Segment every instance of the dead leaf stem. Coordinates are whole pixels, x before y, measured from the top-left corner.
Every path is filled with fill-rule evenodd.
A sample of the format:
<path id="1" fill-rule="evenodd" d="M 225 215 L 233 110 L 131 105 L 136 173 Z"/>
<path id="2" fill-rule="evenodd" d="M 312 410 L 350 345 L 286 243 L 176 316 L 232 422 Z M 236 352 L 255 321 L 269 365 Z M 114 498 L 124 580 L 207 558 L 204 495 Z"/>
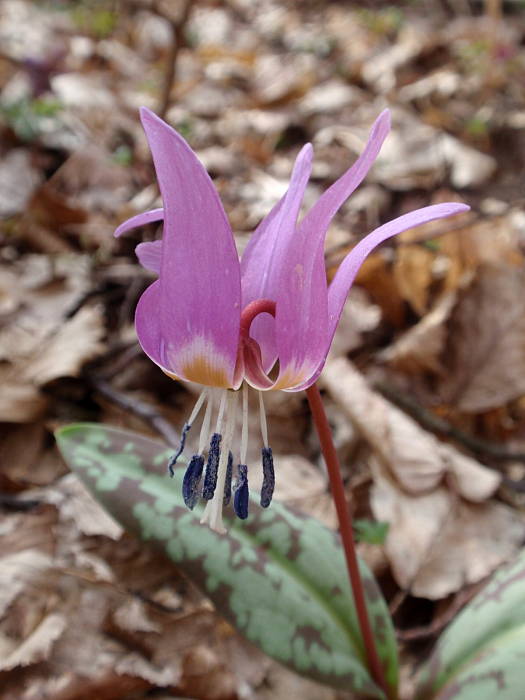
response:
<path id="1" fill-rule="evenodd" d="M 509 462 L 515 461 L 520 462 L 525 462 L 525 453 L 509 450 L 498 444 L 484 439 L 473 436 L 459 429 L 440 417 L 427 410 L 412 398 L 397 390 L 392 386 L 382 382 L 374 383 L 374 389 L 409 415 L 425 429 L 442 437 L 446 437 L 456 441 L 476 454 L 502 461 Z"/>
<path id="2" fill-rule="evenodd" d="M 150 404 L 141 400 L 134 396 L 132 397 L 116 389 L 106 381 L 96 378 L 90 378 L 90 382 L 94 389 L 100 394 L 116 405 L 137 416 L 152 426 L 166 441 L 169 445 L 174 446 L 178 445 L 180 441 L 180 437 L 167 420 L 161 416 L 159 412 Z"/>

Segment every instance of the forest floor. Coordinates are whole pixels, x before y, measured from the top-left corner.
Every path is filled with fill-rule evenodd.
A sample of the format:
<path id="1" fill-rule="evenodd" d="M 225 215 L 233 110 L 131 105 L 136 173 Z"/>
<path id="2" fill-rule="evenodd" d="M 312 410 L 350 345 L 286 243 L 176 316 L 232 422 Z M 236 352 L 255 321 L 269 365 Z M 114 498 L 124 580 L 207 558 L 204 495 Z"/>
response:
<path id="1" fill-rule="evenodd" d="M 285 192 L 294 158 L 307 140 L 314 144 L 314 169 L 304 205 L 310 205 L 357 158 L 375 117 L 389 106 L 394 128 L 367 180 L 336 216 L 325 246 L 328 279 L 358 239 L 379 224 L 414 208 L 444 201 L 466 201 L 471 212 L 408 231 L 375 251 L 362 266 L 347 303 L 321 383 L 358 526 L 359 550 L 374 571 L 392 611 L 401 648 L 403 696 L 409 699 L 415 672 L 440 632 L 496 568 L 517 553 L 525 540 L 525 11 L 519 2 L 496 4 L 490 17 L 481 3 L 457 0 L 386 3 L 228 1 L 183 3 L 140 0 L 53 1 L 1 0 L 0 19 L 0 700 L 191 697 L 201 700 L 236 698 L 326 700 L 347 697 L 288 672 L 243 640 L 173 566 L 119 530 L 68 471 L 54 446 L 53 430 L 69 422 L 92 421 L 126 427 L 169 441 L 182 425 L 195 399 L 191 389 L 167 378 L 139 349 L 132 321 L 137 300 L 154 277 L 138 265 L 133 247 L 159 234 L 152 224 L 116 241 L 111 234 L 124 219 L 160 204 L 151 157 L 137 114 L 143 104 L 165 117 L 189 142 L 214 178 L 241 250 L 256 225 Z M 277 497 L 336 527 L 333 506 L 304 394 L 275 393 L 266 399 L 277 472 Z"/>

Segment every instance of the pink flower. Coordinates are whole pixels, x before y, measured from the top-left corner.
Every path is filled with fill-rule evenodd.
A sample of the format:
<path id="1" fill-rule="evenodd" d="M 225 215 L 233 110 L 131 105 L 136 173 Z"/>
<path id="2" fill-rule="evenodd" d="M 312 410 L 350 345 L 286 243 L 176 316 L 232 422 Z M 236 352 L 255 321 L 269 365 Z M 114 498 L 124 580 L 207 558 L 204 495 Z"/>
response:
<path id="1" fill-rule="evenodd" d="M 203 492 L 208 504 L 203 519 L 222 532 L 222 500 L 229 501 L 237 389 L 243 387 L 243 427 L 240 452 L 240 467 L 234 499 L 234 507 L 239 517 L 246 517 L 248 493 L 246 461 L 247 427 L 247 384 L 259 391 L 263 440 L 263 466 L 262 505 L 269 505 L 273 488 L 273 467 L 260 392 L 272 389 L 299 391 L 313 384 L 323 368 L 348 292 L 364 259 L 381 242 L 412 227 L 468 210 L 465 204 L 445 203 L 426 207 L 390 220 L 361 240 L 345 258 L 328 287 L 324 262 L 324 242 L 328 226 L 339 208 L 367 175 L 391 126 L 389 112 L 385 110 L 376 121 L 364 150 L 353 166 L 326 191 L 298 223 L 298 216 L 312 166 L 312 145 L 307 143 L 296 158 L 288 191 L 256 229 L 240 261 L 224 209 L 209 175 L 183 138 L 153 113 L 143 107 L 141 116 L 153 157 L 165 208 L 139 214 L 117 227 L 115 236 L 148 222 L 164 221 L 163 240 L 138 245 L 136 251 L 141 263 L 160 276 L 143 294 L 137 306 L 135 322 L 139 341 L 145 353 L 171 377 L 200 384 L 204 389 L 183 432 L 181 451 L 188 431 L 201 409 L 206 405 L 199 447 L 186 472 L 183 493 L 190 508 L 197 502 L 213 410 L 218 414 L 210 445 Z"/>

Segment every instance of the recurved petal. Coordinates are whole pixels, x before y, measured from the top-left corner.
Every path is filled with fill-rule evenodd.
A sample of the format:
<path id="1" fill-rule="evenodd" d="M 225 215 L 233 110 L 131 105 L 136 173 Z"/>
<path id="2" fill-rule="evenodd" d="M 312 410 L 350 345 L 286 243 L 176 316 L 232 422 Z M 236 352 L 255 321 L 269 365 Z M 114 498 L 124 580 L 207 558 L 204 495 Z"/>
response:
<path id="1" fill-rule="evenodd" d="M 118 237 L 133 229 L 147 224 L 164 220 L 164 210 L 160 208 L 153 210 L 136 215 L 128 219 L 118 226 L 114 233 L 114 237 Z"/>
<path id="2" fill-rule="evenodd" d="M 163 369 L 166 373 L 173 372 L 173 368 L 169 367 L 169 361 L 165 353 L 166 348 L 163 341 L 157 311 L 160 304 L 160 282 L 157 280 L 144 291 L 138 302 L 135 312 L 135 326 L 139 342 L 143 350 L 149 358 Z"/>
<path id="3" fill-rule="evenodd" d="M 309 143 L 301 151 L 295 163 L 288 192 L 272 218 L 270 225 L 272 233 L 267 239 L 267 268 L 263 271 L 264 285 L 262 292 L 265 298 L 276 301 L 275 336 L 280 369 L 275 388 L 297 383 L 314 370 L 317 363 L 318 345 L 326 333 L 327 316 L 326 293 L 326 280 L 324 270 L 316 266 L 311 251 L 303 247 L 304 238 L 298 237 L 297 218 L 311 171 L 312 149 Z"/>
<path id="4" fill-rule="evenodd" d="M 306 389 L 314 383 L 321 373 L 345 302 L 351 286 L 360 267 L 368 255 L 382 242 L 402 232 L 436 219 L 444 218 L 470 210 L 470 206 L 460 203 L 445 203 L 426 207 L 401 216 L 379 227 L 360 241 L 345 258 L 339 267 L 335 276 L 328 290 L 328 305 L 329 317 L 328 340 L 324 356 L 312 376 L 304 382 L 294 387 L 286 387 L 291 391 L 298 391 Z"/>
<path id="5" fill-rule="evenodd" d="M 339 208 L 363 180 L 372 166 L 389 131 L 390 125 L 390 114 L 386 109 L 375 122 L 364 150 L 357 160 L 319 199 L 306 215 L 300 224 L 292 243 L 283 257 L 285 261 L 281 270 L 276 331 L 281 372 L 275 388 L 291 388 L 303 383 L 310 376 L 324 359 L 330 341 L 328 318 L 327 287 L 324 260 L 324 241 L 329 224 Z"/>
<path id="6" fill-rule="evenodd" d="M 161 364 L 179 376 L 203 384 L 217 386 L 232 386 L 239 339 L 240 307 L 241 298 L 239 261 L 232 232 L 214 185 L 201 163 L 181 136 L 149 110 L 143 108 L 140 114 L 152 153 L 164 205 L 164 225 L 158 299 L 156 313 Z"/>
<path id="7" fill-rule="evenodd" d="M 283 275 L 287 274 L 288 268 L 286 257 L 294 246 L 297 218 L 311 171 L 312 157 L 312 147 L 308 143 L 300 152 L 295 162 L 289 189 L 281 200 L 261 223 L 254 233 L 246 249 L 241 263 L 243 307 L 257 299 L 266 299 L 277 301 L 281 291 Z M 254 320 L 250 335 L 257 340 L 261 348 L 263 366 L 267 371 L 282 352 L 277 335 L 277 322 L 266 314 Z M 286 315 L 286 310 L 283 306 L 282 314 Z"/>
<path id="8" fill-rule="evenodd" d="M 242 308 L 246 307 L 249 303 L 258 299 L 268 298 L 268 272 L 272 263 L 273 239 L 278 232 L 275 223 L 285 199 L 286 193 L 260 223 L 250 238 L 242 256 L 241 264 Z M 253 321 L 249 334 L 257 341 L 261 349 L 262 363 L 265 371 L 269 371 L 277 359 L 277 349 L 275 337 L 275 319 L 267 314 L 262 314 Z"/>
<path id="9" fill-rule="evenodd" d="M 338 323 L 349 290 L 361 265 L 369 254 L 382 242 L 400 233 L 433 220 L 444 218 L 467 211 L 471 208 L 467 205 L 453 202 L 428 206 L 403 215 L 379 227 L 362 239 L 345 258 L 339 267 L 328 291 L 329 321 L 330 334 L 332 338 Z"/>
<path id="10" fill-rule="evenodd" d="M 390 110 L 384 110 L 376 120 L 372 128 L 364 150 L 351 167 L 335 182 L 326 190 L 308 212 L 301 223 L 301 227 L 307 230 L 310 236 L 320 240 L 324 240 L 329 224 L 341 206 L 362 182 L 373 165 L 390 130 Z"/>
<path id="11" fill-rule="evenodd" d="M 379 227 L 360 241 L 345 258 L 341 264 L 328 290 L 328 300 L 329 318 L 328 341 L 325 354 L 313 375 L 304 383 L 294 388 L 295 391 L 306 389 L 314 383 L 321 372 L 333 338 L 345 302 L 350 288 L 360 267 L 368 255 L 382 242 L 402 232 L 436 219 L 445 218 L 469 210 L 470 206 L 460 203 L 445 203 L 426 207 L 401 216 Z"/>
<path id="12" fill-rule="evenodd" d="M 162 240 L 141 243 L 136 246 L 135 251 L 141 265 L 145 268 L 156 273 L 157 275 L 160 274 L 161 255 L 162 247 Z"/>

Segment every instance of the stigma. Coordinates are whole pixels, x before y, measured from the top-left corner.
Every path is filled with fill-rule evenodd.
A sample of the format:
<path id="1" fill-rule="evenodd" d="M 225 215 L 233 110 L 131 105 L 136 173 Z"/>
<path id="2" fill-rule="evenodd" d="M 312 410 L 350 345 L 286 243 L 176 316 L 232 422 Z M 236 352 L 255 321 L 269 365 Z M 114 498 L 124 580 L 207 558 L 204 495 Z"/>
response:
<path id="1" fill-rule="evenodd" d="M 190 457 L 183 477 L 182 494 L 186 506 L 191 510 L 201 501 L 205 503 L 201 523 L 222 534 L 226 532 L 223 521 L 223 508 L 230 506 L 238 518 L 245 519 L 249 516 L 249 493 L 247 455 L 249 432 L 248 426 L 249 410 L 249 386 L 244 381 L 239 390 L 205 388 L 200 395 L 189 418 L 183 428 L 179 447 L 168 463 L 169 474 L 173 477 L 175 464 L 184 452 L 188 435 L 194 423 L 202 418 L 196 452 Z M 273 453 L 268 444 L 268 430 L 262 392 L 258 392 L 262 470 L 262 484 L 260 494 L 260 505 L 265 508 L 271 504 L 275 483 Z M 236 435 L 238 410 L 242 415 L 240 436 Z"/>

